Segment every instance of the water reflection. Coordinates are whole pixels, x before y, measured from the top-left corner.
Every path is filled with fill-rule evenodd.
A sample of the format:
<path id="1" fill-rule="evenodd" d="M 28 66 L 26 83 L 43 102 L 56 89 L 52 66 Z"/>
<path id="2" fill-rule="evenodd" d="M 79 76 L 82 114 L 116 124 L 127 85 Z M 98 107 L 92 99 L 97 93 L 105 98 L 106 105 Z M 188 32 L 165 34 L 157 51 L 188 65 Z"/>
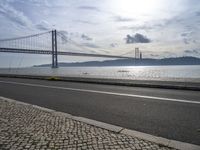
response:
<path id="1" fill-rule="evenodd" d="M 10 69 L 0 69 L 0 73 L 9 74 L 17 74 L 38 75 L 59 76 L 86 77 L 109 78 L 128 79 L 136 79 L 141 80 L 139 79 L 152 80 L 167 80 L 174 79 L 172 80 L 186 79 L 188 78 L 193 80 L 198 81 L 200 80 L 200 65 L 196 65 L 192 66 L 138 66 L 116 67 L 62 67 L 54 69 L 52 69 L 48 67 L 34 67 L 30 68 Z"/>

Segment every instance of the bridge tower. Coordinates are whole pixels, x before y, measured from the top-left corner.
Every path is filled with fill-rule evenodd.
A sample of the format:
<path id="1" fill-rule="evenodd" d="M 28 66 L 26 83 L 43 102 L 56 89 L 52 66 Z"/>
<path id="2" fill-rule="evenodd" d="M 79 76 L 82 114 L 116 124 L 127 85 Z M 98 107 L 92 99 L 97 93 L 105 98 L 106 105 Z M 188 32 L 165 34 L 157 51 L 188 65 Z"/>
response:
<path id="1" fill-rule="evenodd" d="M 57 47 L 57 34 L 56 30 L 52 30 L 52 68 L 58 68 L 58 62 Z"/>

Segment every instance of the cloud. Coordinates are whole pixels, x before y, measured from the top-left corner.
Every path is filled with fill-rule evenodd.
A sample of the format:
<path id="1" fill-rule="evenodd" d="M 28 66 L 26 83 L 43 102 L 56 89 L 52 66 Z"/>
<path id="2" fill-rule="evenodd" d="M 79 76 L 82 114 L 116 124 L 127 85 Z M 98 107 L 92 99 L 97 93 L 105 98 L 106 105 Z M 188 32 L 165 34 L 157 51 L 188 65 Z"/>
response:
<path id="1" fill-rule="evenodd" d="M 69 34 L 68 31 L 64 30 L 60 30 L 59 33 L 60 33 L 64 36 L 67 36 Z"/>
<path id="2" fill-rule="evenodd" d="M 45 31 L 51 30 L 51 26 L 50 25 L 47 21 L 44 20 L 40 22 L 40 23 L 35 25 L 36 28 L 40 30 Z"/>
<path id="3" fill-rule="evenodd" d="M 134 19 L 125 17 L 118 16 L 114 16 L 113 19 L 115 22 L 129 22 L 134 21 Z"/>
<path id="4" fill-rule="evenodd" d="M 83 40 L 91 41 L 93 39 L 88 36 L 84 34 L 82 34 L 81 37 Z"/>
<path id="5" fill-rule="evenodd" d="M 58 31 L 58 35 L 61 39 L 62 43 L 66 43 L 70 41 L 81 43 L 82 42 L 88 41 L 92 41 L 94 39 L 85 34 L 81 34 L 76 32 L 76 33 L 69 32 L 62 30 L 63 31 Z M 83 45 L 88 47 L 97 48 L 97 46 L 95 46 L 89 43 L 83 43 Z"/>
<path id="6" fill-rule="evenodd" d="M 184 37 L 188 36 L 188 33 L 182 33 L 181 36 Z"/>
<path id="7" fill-rule="evenodd" d="M 85 24 L 96 25 L 98 23 L 90 22 L 92 21 L 80 20 L 74 20 L 74 22 L 77 22 Z"/>
<path id="8" fill-rule="evenodd" d="M 200 11 L 198 11 L 197 13 L 196 11 L 196 16 L 200 16 Z"/>
<path id="9" fill-rule="evenodd" d="M 57 32 L 57 36 L 61 38 L 62 45 L 63 44 L 65 44 L 69 42 L 68 34 L 70 33 L 66 32 L 68 31 L 62 30 Z"/>
<path id="10" fill-rule="evenodd" d="M 187 38 L 183 38 L 183 43 L 185 44 L 196 43 L 198 42 L 194 39 L 190 38 L 185 37 Z"/>
<path id="11" fill-rule="evenodd" d="M 149 43 L 152 41 L 150 39 L 143 35 L 139 33 L 136 33 L 136 34 L 132 36 L 128 34 L 125 39 L 126 39 L 126 43 L 128 44 L 135 43 Z"/>
<path id="12" fill-rule="evenodd" d="M 156 20 L 146 21 L 141 24 L 135 24 L 126 26 L 122 26 L 117 29 L 124 30 L 131 30 L 135 31 L 140 30 L 147 30 L 145 31 L 152 30 L 158 30 L 169 27 L 169 26 L 174 25 L 181 24 L 182 21 L 183 23 L 183 19 L 182 19 L 178 16 L 174 17 L 173 17 L 169 19 L 162 19 Z"/>
<path id="13" fill-rule="evenodd" d="M 16 23 L 17 24 L 21 26 L 26 27 L 32 24 L 32 22 L 25 16 L 23 12 L 17 10 L 11 6 L 7 3 L 3 2 L 0 2 L 0 15 L 1 15 L 5 17 L 11 21 Z"/>
<path id="14" fill-rule="evenodd" d="M 165 22 L 163 21 L 159 21 L 161 22 L 144 22 L 143 24 L 139 25 L 138 24 L 126 26 L 122 26 L 117 29 L 122 30 L 131 30 L 135 31 L 140 30 L 153 30 L 154 28 L 154 30 L 162 28 L 165 26 Z"/>
<path id="15" fill-rule="evenodd" d="M 185 44 L 190 44 L 190 40 L 186 38 L 184 38 L 183 41 Z"/>
<path id="16" fill-rule="evenodd" d="M 185 50 L 184 52 L 188 54 L 200 54 L 200 50 L 194 49 L 192 50 Z"/>
<path id="17" fill-rule="evenodd" d="M 118 28 L 121 30 L 134 30 L 132 31 L 141 30 L 149 30 L 153 29 L 153 27 L 148 25 L 138 25 L 136 26 L 122 26 Z"/>
<path id="18" fill-rule="evenodd" d="M 92 43 L 84 43 L 81 45 L 91 48 L 100 48 L 100 47 Z"/>
<path id="19" fill-rule="evenodd" d="M 193 37 L 193 33 L 194 34 L 196 33 L 194 31 L 190 31 L 189 29 L 189 31 L 181 33 L 180 35 L 182 38 L 183 43 L 185 44 L 196 43 L 196 39 Z"/>
<path id="20" fill-rule="evenodd" d="M 79 6 L 78 9 L 86 10 L 97 11 L 99 12 L 100 11 L 99 8 L 92 6 Z"/>
<path id="21" fill-rule="evenodd" d="M 118 44 L 116 43 L 112 43 L 111 42 L 110 47 L 114 47 L 113 48 L 118 46 Z"/>
<path id="22" fill-rule="evenodd" d="M 184 37 L 190 36 L 193 32 L 191 31 L 189 32 L 185 32 L 181 33 L 181 36 Z"/>
<path id="23" fill-rule="evenodd" d="M 25 2 L 30 3 L 33 5 L 40 6 L 50 7 L 51 6 L 51 2 L 50 2 L 47 0 L 22 0 L 20 1 L 27 3 Z"/>

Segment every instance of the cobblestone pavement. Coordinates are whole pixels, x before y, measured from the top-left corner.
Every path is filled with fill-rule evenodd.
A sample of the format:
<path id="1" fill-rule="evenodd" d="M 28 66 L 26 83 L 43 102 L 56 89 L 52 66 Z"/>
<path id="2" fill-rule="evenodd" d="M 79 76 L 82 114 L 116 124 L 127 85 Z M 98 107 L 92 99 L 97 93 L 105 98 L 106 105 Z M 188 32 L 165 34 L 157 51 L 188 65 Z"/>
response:
<path id="1" fill-rule="evenodd" d="M 48 112 L 32 106 L 33 105 L 26 105 L 8 101 L 0 99 L 0 149 L 2 150 L 6 149 L 13 150 L 24 150 L 28 149 L 32 150 L 59 149 L 76 149 L 80 150 L 89 149 L 116 149 L 151 150 L 169 150 L 170 148 L 159 145 L 133 137 L 122 134 L 116 133 L 103 129 L 77 121 L 76 121 L 58 113 Z"/>

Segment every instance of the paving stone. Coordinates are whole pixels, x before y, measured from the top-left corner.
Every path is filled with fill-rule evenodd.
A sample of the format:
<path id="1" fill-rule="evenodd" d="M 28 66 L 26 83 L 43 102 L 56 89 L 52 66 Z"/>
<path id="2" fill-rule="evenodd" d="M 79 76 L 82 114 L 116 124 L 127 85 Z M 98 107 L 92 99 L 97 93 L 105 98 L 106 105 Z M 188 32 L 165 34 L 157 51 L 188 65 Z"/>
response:
<path id="1" fill-rule="evenodd" d="M 38 150 L 65 149 L 79 150 L 83 149 L 87 150 L 100 149 L 115 149 L 137 150 L 141 149 L 146 150 L 156 150 L 160 149 L 165 150 L 170 150 L 172 149 L 164 146 L 161 147 L 157 144 L 134 137 L 122 134 L 116 133 L 100 128 L 69 118 L 66 118 L 70 115 L 62 115 L 65 113 L 54 113 L 50 111 L 46 111 L 39 108 L 41 107 L 34 107 L 30 105 L 25 105 L 25 104 L 6 101 L 0 98 L 0 149 L 18 150 L 25 149 L 34 150 L 34 149 Z"/>

